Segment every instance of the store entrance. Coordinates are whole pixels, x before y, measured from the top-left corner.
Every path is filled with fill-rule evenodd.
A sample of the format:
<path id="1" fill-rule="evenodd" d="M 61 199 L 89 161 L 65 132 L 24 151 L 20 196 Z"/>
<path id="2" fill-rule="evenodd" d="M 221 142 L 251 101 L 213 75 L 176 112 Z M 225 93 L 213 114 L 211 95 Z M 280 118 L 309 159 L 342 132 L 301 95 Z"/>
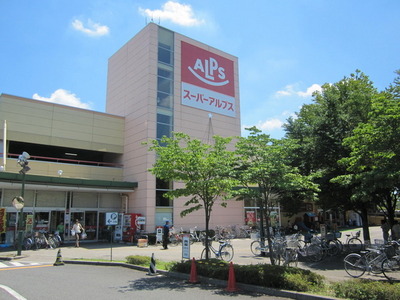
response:
<path id="1" fill-rule="evenodd" d="M 87 240 L 96 240 L 97 238 L 97 211 L 86 211 L 84 212 L 72 212 L 70 218 L 70 222 L 71 229 L 76 220 L 77 220 L 81 223 L 84 228 L 87 235 L 86 241 Z"/>

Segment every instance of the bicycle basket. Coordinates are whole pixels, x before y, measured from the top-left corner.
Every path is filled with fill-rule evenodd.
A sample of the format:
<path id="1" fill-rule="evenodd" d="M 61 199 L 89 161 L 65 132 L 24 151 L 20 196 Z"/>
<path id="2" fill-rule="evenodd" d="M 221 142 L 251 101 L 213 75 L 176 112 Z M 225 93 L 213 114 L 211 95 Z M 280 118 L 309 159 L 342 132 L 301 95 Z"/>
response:
<path id="1" fill-rule="evenodd" d="M 388 258 L 391 258 L 396 255 L 396 250 L 394 245 L 388 245 L 384 247 L 385 254 L 386 254 Z"/>

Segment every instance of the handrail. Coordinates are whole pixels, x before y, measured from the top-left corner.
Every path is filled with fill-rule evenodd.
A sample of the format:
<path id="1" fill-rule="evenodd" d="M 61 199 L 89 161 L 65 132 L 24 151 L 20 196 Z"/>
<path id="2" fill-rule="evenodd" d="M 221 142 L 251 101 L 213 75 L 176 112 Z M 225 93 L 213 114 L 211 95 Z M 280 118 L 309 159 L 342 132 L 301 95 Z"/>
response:
<path id="1" fill-rule="evenodd" d="M 37 159 L 38 161 L 45 160 L 50 161 L 54 161 L 60 163 L 64 163 L 62 162 L 68 163 L 81 164 L 85 164 L 98 166 L 115 167 L 119 168 L 123 167 L 123 164 L 111 163 L 103 162 L 99 162 L 82 160 L 78 160 L 62 158 L 58 158 L 39 156 L 35 156 L 31 155 L 29 160 L 33 160 Z M 20 154 L 7 153 L 7 158 L 14 158 L 14 157 L 18 158 Z M 0 156 L 4 156 L 2 152 L 0 152 Z"/>

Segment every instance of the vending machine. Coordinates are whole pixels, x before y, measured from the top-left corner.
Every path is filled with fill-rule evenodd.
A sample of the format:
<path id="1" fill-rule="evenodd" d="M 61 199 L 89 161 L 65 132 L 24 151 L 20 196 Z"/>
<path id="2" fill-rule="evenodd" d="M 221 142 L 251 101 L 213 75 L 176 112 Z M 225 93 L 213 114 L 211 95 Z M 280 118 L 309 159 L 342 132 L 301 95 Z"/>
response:
<path id="1" fill-rule="evenodd" d="M 122 231 L 123 241 L 127 242 L 132 243 L 134 242 L 134 238 L 137 233 L 141 231 L 142 227 L 142 225 L 138 225 L 137 223 L 137 219 L 142 216 L 141 214 L 127 213 L 129 214 L 124 214 L 123 219 L 123 224 Z"/>

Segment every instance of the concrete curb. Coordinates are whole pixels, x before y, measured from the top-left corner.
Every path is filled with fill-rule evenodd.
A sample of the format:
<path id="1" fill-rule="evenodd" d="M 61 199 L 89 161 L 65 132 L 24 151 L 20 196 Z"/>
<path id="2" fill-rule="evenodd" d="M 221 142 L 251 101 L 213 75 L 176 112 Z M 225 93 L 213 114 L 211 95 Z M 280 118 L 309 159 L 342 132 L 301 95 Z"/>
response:
<path id="1" fill-rule="evenodd" d="M 301 300 L 327 300 L 340 299 L 318 295 L 310 294 L 306 293 L 275 289 L 252 285 L 249 284 L 237 283 L 238 290 L 261 293 L 270 296 L 283 297 Z M 126 263 L 116 262 L 99 262 L 95 261 L 73 260 L 63 260 L 64 263 L 69 264 L 97 265 L 100 266 L 116 266 L 143 271 L 149 271 L 149 268 L 144 267 L 130 264 Z M 200 276 L 198 276 L 200 282 L 208 284 L 217 286 L 223 288 L 227 287 L 227 281 Z M 178 279 L 185 280 L 189 279 L 190 274 L 166 271 L 164 270 L 157 270 L 157 274 L 164 276 L 169 276 Z"/>

